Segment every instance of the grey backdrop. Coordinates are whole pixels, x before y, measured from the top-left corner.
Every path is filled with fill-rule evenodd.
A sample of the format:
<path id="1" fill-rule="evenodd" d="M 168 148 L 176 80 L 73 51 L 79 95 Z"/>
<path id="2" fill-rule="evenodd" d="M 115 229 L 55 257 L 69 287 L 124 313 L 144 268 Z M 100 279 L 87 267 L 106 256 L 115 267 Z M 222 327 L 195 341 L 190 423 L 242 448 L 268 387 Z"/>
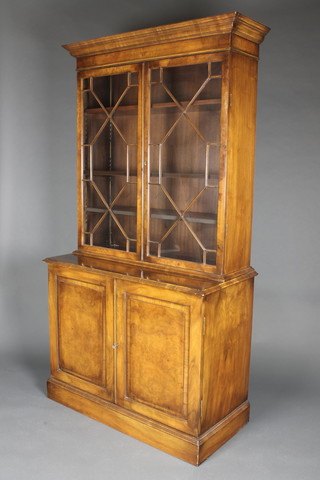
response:
<path id="1" fill-rule="evenodd" d="M 1 140 L 0 203 L 1 308 L 0 327 L 0 480 L 47 479 L 178 479 L 318 479 L 320 474 L 320 407 L 319 288 L 320 207 L 319 196 L 320 166 L 319 22 L 320 9 L 318 0 L 268 0 L 261 2 L 254 0 L 160 0 L 1 0 L 0 23 L 1 66 L 0 71 Z M 48 400 L 45 396 L 45 380 L 48 375 L 47 274 L 42 258 L 70 252 L 76 247 L 75 118 L 75 61 L 59 45 L 141 28 L 233 11 L 237 10 L 271 27 L 271 31 L 262 45 L 259 75 L 254 218 L 252 264 L 261 275 L 256 279 L 250 396 L 252 411 L 250 424 L 198 469 L 112 430 Z"/>

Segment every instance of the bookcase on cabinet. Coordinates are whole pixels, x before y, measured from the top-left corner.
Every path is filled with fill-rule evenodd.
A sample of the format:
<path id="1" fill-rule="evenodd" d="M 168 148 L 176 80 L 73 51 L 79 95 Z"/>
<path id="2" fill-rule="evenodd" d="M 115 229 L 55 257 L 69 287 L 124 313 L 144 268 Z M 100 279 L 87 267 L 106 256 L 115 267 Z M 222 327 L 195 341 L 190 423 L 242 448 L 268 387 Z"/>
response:
<path id="1" fill-rule="evenodd" d="M 71 254 L 46 259 L 49 269 L 49 290 L 51 373 L 48 383 L 49 397 L 119 430 L 189 462 L 198 465 L 240 429 L 249 419 L 248 387 L 254 270 L 250 265 L 258 47 L 269 29 L 237 12 L 71 44 L 64 47 L 77 59 L 78 225 L 78 249 Z"/>

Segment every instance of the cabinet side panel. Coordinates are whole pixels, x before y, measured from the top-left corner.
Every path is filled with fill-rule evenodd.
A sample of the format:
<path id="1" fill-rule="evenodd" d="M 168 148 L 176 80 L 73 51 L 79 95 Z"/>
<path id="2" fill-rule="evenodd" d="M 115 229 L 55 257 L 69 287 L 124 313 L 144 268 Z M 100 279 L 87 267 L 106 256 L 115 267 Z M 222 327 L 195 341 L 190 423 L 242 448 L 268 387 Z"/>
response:
<path id="1" fill-rule="evenodd" d="M 230 60 L 230 97 L 229 120 L 229 129 L 227 155 L 227 196 L 226 219 L 225 273 L 229 274 L 250 266 L 251 238 L 254 163 L 255 143 L 256 101 L 257 75 L 257 61 L 243 55 L 232 54 Z"/>
<path id="2" fill-rule="evenodd" d="M 253 278 L 214 293 L 208 296 L 205 303 L 206 325 L 204 340 L 203 373 L 203 400 L 202 433 L 210 428 L 240 405 L 247 399 L 252 325 Z"/>

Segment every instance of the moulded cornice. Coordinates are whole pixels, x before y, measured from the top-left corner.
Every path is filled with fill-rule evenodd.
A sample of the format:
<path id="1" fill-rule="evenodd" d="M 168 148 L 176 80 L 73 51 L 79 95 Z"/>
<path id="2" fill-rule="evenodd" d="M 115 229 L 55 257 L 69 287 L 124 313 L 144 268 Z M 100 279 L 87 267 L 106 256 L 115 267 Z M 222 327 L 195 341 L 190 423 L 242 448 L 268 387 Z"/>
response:
<path id="1" fill-rule="evenodd" d="M 235 34 L 257 44 L 261 43 L 268 32 L 269 28 L 237 12 L 226 14 L 161 26 L 143 29 L 122 34 L 118 34 L 91 40 L 64 45 L 63 46 L 73 56 L 80 57 L 136 48 L 162 44 L 183 40 L 187 40 L 225 34 Z"/>

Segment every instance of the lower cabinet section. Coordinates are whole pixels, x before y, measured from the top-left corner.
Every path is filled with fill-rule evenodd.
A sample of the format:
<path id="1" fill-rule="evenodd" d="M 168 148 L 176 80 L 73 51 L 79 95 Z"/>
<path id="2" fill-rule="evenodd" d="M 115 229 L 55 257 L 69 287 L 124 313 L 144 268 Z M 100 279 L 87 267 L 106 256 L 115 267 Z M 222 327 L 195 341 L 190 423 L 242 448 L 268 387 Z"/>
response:
<path id="1" fill-rule="evenodd" d="M 228 284 L 213 284 L 214 288 L 203 290 L 134 277 L 126 278 L 122 275 L 57 264 L 49 264 L 50 343 L 51 347 L 51 376 L 48 382 L 49 397 L 106 424 L 193 464 L 198 465 L 248 421 L 249 405 L 247 400 L 252 304 L 252 277 Z"/>

